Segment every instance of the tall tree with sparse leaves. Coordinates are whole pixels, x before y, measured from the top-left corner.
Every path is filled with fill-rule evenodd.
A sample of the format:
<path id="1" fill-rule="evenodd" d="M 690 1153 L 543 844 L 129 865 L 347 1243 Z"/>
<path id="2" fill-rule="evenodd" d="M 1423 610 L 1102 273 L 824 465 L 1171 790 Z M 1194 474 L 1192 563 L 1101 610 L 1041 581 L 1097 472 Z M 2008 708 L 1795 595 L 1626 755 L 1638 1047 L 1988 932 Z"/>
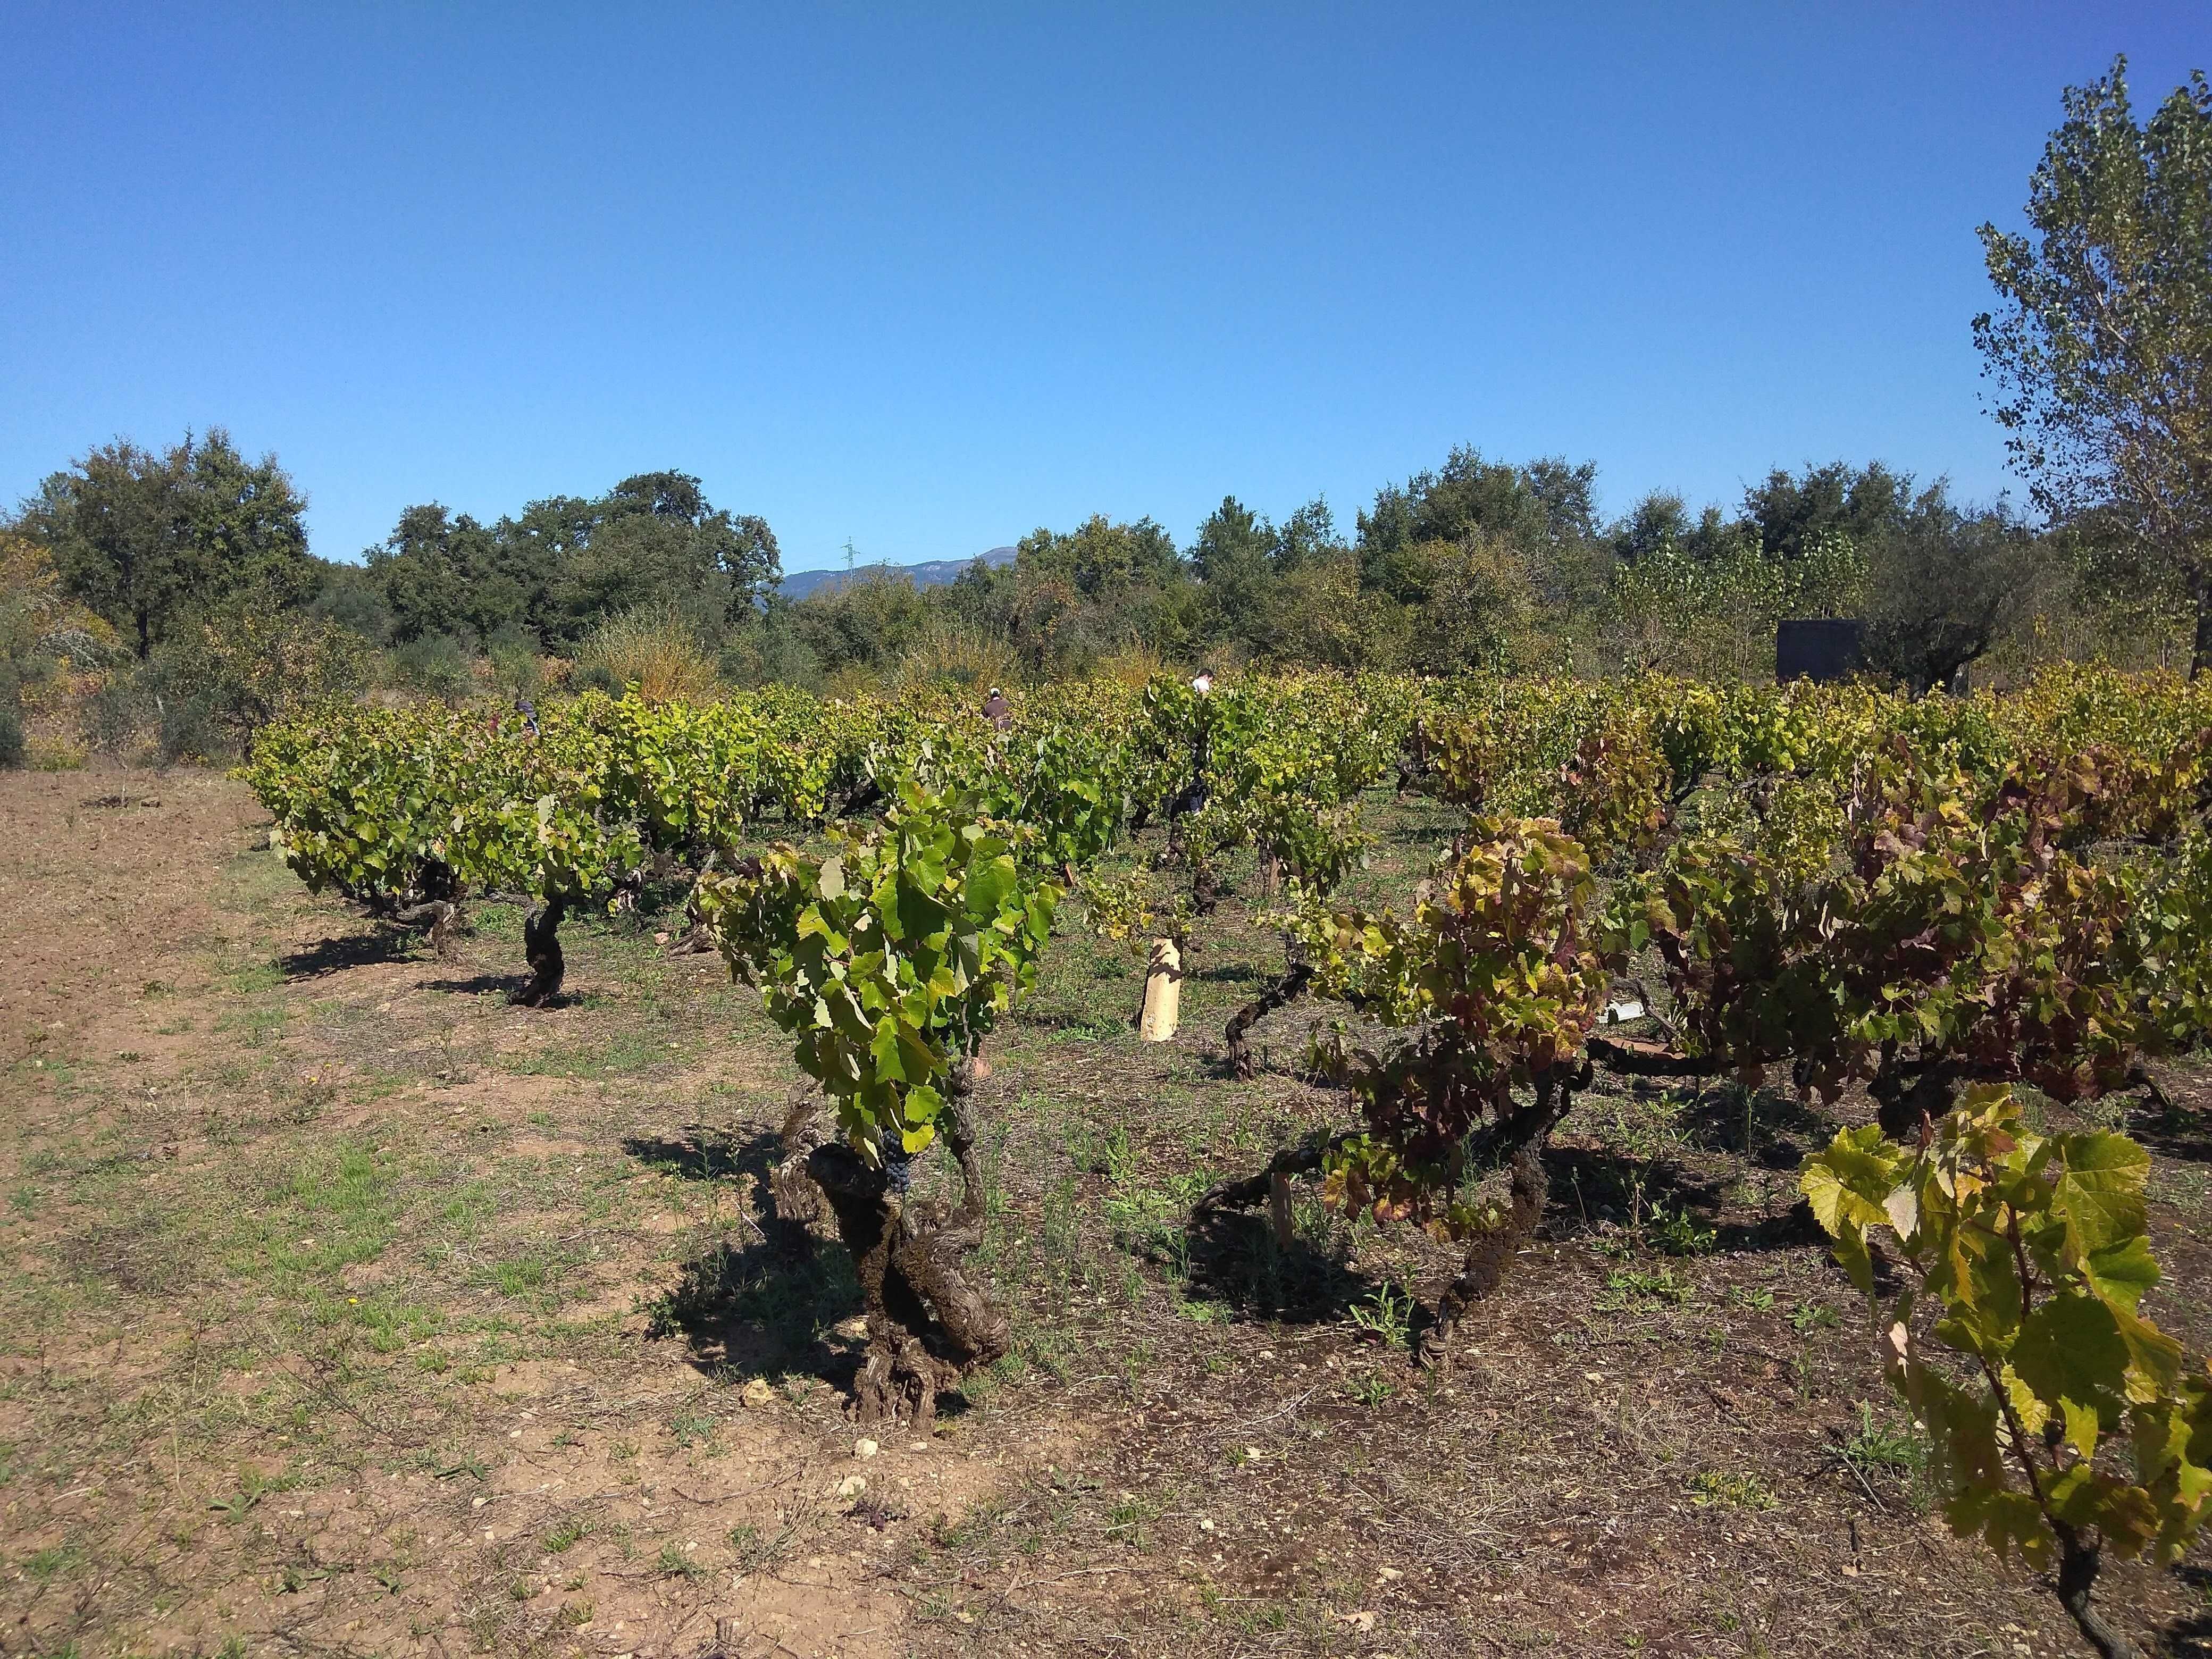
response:
<path id="1" fill-rule="evenodd" d="M 2188 594 L 2197 612 L 2191 675 L 2212 667 L 2212 87 L 2200 70 L 2137 125 L 2120 58 L 2106 77 L 2064 94 L 2065 121 L 2051 136 L 2031 182 L 2026 235 L 1981 227 L 1989 270 L 2003 307 L 1974 319 L 1975 337 L 1999 390 L 1993 410 L 2039 507 L 2057 518 L 2089 517 L 2118 528 L 2155 569 Z"/>

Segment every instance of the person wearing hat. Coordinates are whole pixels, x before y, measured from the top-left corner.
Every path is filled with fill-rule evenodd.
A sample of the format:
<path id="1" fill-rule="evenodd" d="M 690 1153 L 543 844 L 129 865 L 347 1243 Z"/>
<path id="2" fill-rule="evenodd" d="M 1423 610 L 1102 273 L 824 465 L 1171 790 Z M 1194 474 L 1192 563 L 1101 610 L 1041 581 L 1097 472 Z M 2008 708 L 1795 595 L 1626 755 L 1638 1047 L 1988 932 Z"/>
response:
<path id="1" fill-rule="evenodd" d="M 1003 732 L 1010 729 L 1012 723 L 1012 708 L 1000 687 L 991 687 L 981 711 L 994 730 Z"/>

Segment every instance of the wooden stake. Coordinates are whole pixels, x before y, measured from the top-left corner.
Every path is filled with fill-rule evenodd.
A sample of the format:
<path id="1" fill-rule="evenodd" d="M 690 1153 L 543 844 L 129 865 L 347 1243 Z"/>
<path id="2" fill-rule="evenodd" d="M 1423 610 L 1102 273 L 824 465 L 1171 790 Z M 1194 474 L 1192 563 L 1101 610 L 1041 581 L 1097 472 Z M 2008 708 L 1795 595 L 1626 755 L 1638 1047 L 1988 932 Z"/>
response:
<path id="1" fill-rule="evenodd" d="M 1294 1241 L 1290 1186 L 1288 1176 L 1280 1170 L 1272 1172 L 1269 1194 L 1270 1212 L 1276 1241 L 1279 1249 L 1288 1253 Z"/>

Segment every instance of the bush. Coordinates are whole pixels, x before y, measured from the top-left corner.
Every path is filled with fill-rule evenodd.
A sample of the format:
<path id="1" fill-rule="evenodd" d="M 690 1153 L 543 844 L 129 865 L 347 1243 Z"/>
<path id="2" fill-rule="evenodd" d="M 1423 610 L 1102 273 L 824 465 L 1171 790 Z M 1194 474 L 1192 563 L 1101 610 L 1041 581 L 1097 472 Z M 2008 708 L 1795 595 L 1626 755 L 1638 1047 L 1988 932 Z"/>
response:
<path id="1" fill-rule="evenodd" d="M 1019 678 L 1019 665 L 1010 642 L 1002 637 L 942 616 L 933 618 L 906 651 L 890 678 L 898 687 L 955 690 L 980 697 L 994 684 L 1013 684 Z"/>
<path id="2" fill-rule="evenodd" d="M 466 696 L 473 684 L 473 654 L 459 639 L 448 635 L 428 635 L 398 647 L 392 653 L 392 663 L 403 684 L 450 702 Z"/>
<path id="3" fill-rule="evenodd" d="M 210 754 L 217 734 L 198 730 L 202 724 L 217 725 L 244 747 L 264 726 L 313 702 L 352 696 L 367 681 L 371 648 L 364 637 L 326 617 L 282 606 L 272 594 L 240 596 L 192 618 L 157 654 L 153 672 L 161 702 L 160 724 L 164 759 L 174 759 L 178 753 Z"/>
<path id="4" fill-rule="evenodd" d="M 582 684 L 602 684 L 618 692 L 634 684 L 647 702 L 710 698 L 720 686 L 717 670 L 695 627 L 672 605 L 635 606 L 601 625 L 585 642 L 576 659 Z"/>
<path id="5" fill-rule="evenodd" d="M 389 641 L 395 620 L 383 589 L 368 570 L 358 565 L 328 566 L 321 589 L 312 603 L 311 610 L 378 645 Z"/>
<path id="6" fill-rule="evenodd" d="M 773 612 L 756 625 L 739 630 L 720 653 L 717 662 L 721 677 L 731 684 L 749 688 L 774 684 L 818 690 L 823 681 L 822 665 L 813 651 L 786 620 Z"/>
<path id="7" fill-rule="evenodd" d="M 906 577 L 877 571 L 860 574 L 781 610 L 769 625 L 790 628 L 826 673 L 856 668 L 871 676 L 886 671 L 919 638 L 931 614 L 930 600 Z"/>
<path id="8" fill-rule="evenodd" d="M 485 641 L 486 653 L 493 665 L 494 676 L 503 691 L 518 697 L 534 697 L 545 680 L 539 640 L 528 629 L 510 623 L 494 631 Z"/>
<path id="9" fill-rule="evenodd" d="M 1877 549 L 1865 620 L 1864 647 L 1869 665 L 1917 693 L 1953 685 L 1966 669 L 1991 650 L 2030 611 L 2051 573 L 2045 549 L 2027 527 L 2000 511 L 1964 514 L 1940 503 L 1915 513 L 1906 525 Z"/>
<path id="10" fill-rule="evenodd" d="M 0 531 L 0 706 L 12 733 L 0 746 L 0 765 L 40 763 L 46 757 L 79 753 L 66 743 L 40 744 L 27 738 L 26 720 L 33 717 L 64 730 L 82 716 L 83 702 L 103 684 L 109 671 L 127 671 L 130 660 L 108 624 L 66 596 L 49 549 L 29 538 Z"/>
<path id="11" fill-rule="evenodd" d="M 1771 556 L 1748 534 L 1736 534 L 1701 547 L 1667 541 L 1614 568 L 1598 618 L 1598 655 L 1606 670 L 1651 671 L 1717 681 L 1766 679 L 1773 674 L 1776 623 L 1784 617 L 1849 615 L 1858 610 L 1867 583 L 1867 559 L 1850 538 L 1833 533 L 1815 538 L 1794 558 Z"/>
<path id="12" fill-rule="evenodd" d="M 1409 624 L 1404 607 L 1383 592 L 1362 590 L 1358 561 L 1348 556 L 1316 560 L 1287 574 L 1269 593 L 1261 624 L 1267 655 L 1286 661 L 1350 669 L 1389 669 L 1400 665 L 1407 655 Z"/>
<path id="13" fill-rule="evenodd" d="M 0 704 L 0 769 L 15 769 L 21 768 L 26 761 L 26 738 L 21 714 L 10 705 Z"/>
<path id="14" fill-rule="evenodd" d="M 120 671 L 83 703 L 80 722 L 85 740 L 94 750 L 119 757 L 126 756 L 135 746 L 154 715 L 151 702 L 143 693 L 137 675 Z"/>
<path id="15" fill-rule="evenodd" d="M 1536 596 L 1525 562 L 1511 547 L 1492 538 L 1472 538 L 1459 546 L 1414 550 L 1428 555 L 1427 597 L 1414 618 L 1414 662 L 1429 672 L 1445 674 L 1485 669 L 1503 672 L 1531 653 Z"/>
<path id="16" fill-rule="evenodd" d="M 83 704 L 80 717 L 81 730 L 89 749 L 137 764 L 151 757 L 165 766 L 185 761 L 212 761 L 230 748 L 210 694 L 185 687 L 156 665 L 118 673 Z"/>
<path id="17" fill-rule="evenodd" d="M 215 760 L 227 748 L 222 722 L 218 720 L 213 697 L 204 693 L 163 697 L 159 701 L 156 746 L 160 762 L 165 766 L 182 762 L 206 762 Z"/>

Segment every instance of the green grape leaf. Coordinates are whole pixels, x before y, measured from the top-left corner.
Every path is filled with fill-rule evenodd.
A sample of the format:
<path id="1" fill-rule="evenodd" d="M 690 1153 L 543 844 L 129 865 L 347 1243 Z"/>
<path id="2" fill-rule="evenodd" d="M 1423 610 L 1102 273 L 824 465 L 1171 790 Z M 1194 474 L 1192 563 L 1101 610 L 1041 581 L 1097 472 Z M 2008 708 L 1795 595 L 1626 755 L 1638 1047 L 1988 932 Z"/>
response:
<path id="1" fill-rule="evenodd" d="M 932 1085 L 921 1083 L 905 1091 L 901 1130 L 903 1150 L 910 1155 L 920 1152 L 928 1146 L 936 1134 L 935 1124 L 944 1108 L 943 1096 Z"/>
<path id="2" fill-rule="evenodd" d="M 2066 1222 L 2069 1244 L 2076 1261 L 2143 1234 L 2145 1224 L 2144 1188 L 2149 1168 L 2149 1155 L 2142 1146 L 2123 1136 L 2110 1132 L 2058 1136 L 2053 1145 L 2060 1170 L 2051 1205 Z"/>
<path id="3" fill-rule="evenodd" d="M 2136 1311 L 2143 1296 L 2158 1283 L 2161 1274 L 2147 1237 L 2139 1233 L 2091 1252 L 2081 1269 L 2096 1294 L 2130 1313 Z"/>
<path id="4" fill-rule="evenodd" d="M 1003 855 L 969 866 L 966 884 L 967 910 L 971 918 L 987 924 L 996 919 L 1018 890 L 1018 872 L 1012 854 Z"/>

